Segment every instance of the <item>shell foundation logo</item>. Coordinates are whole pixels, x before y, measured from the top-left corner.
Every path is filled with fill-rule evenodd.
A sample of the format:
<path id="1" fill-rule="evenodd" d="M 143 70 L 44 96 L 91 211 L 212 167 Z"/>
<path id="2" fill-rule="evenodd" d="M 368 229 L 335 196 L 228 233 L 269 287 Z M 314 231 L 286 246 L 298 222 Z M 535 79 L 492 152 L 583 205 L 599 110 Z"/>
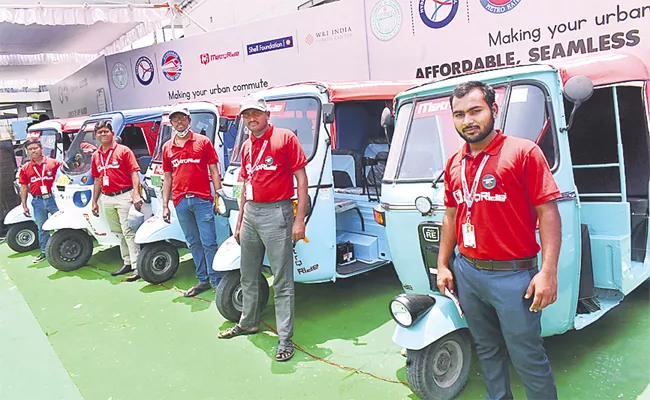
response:
<path id="1" fill-rule="evenodd" d="M 418 10 L 423 23 L 430 28 L 435 29 L 441 29 L 450 24 L 457 14 L 459 7 L 458 0 L 420 0 Z"/>
<path id="2" fill-rule="evenodd" d="M 182 71 L 182 62 L 180 56 L 175 51 L 171 50 L 164 53 L 162 58 L 161 67 L 163 75 L 170 81 L 175 81 L 180 78 Z"/>
<path id="3" fill-rule="evenodd" d="M 480 0 L 481 5 L 488 11 L 495 14 L 503 14 L 515 8 L 522 0 Z"/>

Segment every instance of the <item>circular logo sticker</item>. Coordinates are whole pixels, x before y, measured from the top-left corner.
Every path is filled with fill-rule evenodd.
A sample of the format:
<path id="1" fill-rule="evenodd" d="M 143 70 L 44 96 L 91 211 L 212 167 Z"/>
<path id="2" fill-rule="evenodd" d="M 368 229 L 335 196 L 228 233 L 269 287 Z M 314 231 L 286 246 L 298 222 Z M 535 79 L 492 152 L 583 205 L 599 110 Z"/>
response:
<path id="1" fill-rule="evenodd" d="M 483 176 L 482 180 L 482 184 L 485 189 L 490 190 L 494 189 L 496 186 L 496 178 L 491 174 L 487 174 Z"/>
<path id="2" fill-rule="evenodd" d="M 170 50 L 165 53 L 162 58 L 161 69 L 163 74 L 168 80 L 173 81 L 177 80 L 181 76 L 182 68 L 182 62 L 180 56 L 174 51 Z"/>
<path id="3" fill-rule="evenodd" d="M 128 82 L 128 72 L 126 67 L 122 62 L 117 62 L 113 65 L 112 72 L 112 80 L 114 85 L 119 89 L 123 89 L 127 86 Z"/>
<path id="4" fill-rule="evenodd" d="M 140 84 L 145 86 L 149 85 L 153 81 L 154 75 L 154 65 L 152 61 L 146 56 L 142 56 L 136 61 L 135 66 L 135 73 L 136 77 Z"/>
<path id="5" fill-rule="evenodd" d="M 402 12 L 401 8 L 397 2 L 393 0 L 382 0 L 377 3 L 373 9 L 371 15 L 371 29 L 374 36 L 381 41 L 388 41 L 394 38 L 400 31 L 402 24 Z"/>
<path id="6" fill-rule="evenodd" d="M 419 0 L 419 14 L 424 24 L 430 28 L 437 29 L 445 27 L 453 20 L 457 13 L 459 7 L 458 0 Z"/>
<path id="7" fill-rule="evenodd" d="M 267 156 L 265 159 L 265 163 L 267 166 L 271 166 L 272 165 L 274 161 L 272 157 L 271 156 Z"/>
<path id="8" fill-rule="evenodd" d="M 515 8 L 522 0 L 480 0 L 481 5 L 488 11 L 495 14 L 502 14 L 507 12 Z"/>

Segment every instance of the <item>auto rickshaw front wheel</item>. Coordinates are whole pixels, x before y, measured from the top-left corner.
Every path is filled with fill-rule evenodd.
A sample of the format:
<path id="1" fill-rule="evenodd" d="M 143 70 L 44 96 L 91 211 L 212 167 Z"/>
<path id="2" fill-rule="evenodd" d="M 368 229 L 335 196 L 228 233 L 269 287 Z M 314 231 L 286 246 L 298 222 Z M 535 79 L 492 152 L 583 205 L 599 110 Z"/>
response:
<path id="1" fill-rule="evenodd" d="M 29 221 L 11 225 L 7 232 L 7 244 L 12 250 L 18 253 L 24 253 L 35 249 L 39 247 L 38 234 L 37 225 L 32 221 Z"/>
<path id="2" fill-rule="evenodd" d="M 92 255 L 93 249 L 93 239 L 84 230 L 70 229 L 63 229 L 55 232 L 50 238 L 46 246 L 45 254 L 48 261 L 54 268 L 64 272 L 69 272 L 77 269 L 87 264 Z"/>
<path id="3" fill-rule="evenodd" d="M 449 400 L 455 398 L 465 386 L 468 380 L 472 351 L 468 331 L 455 331 L 443 337 L 421 350 L 407 350 L 407 377 L 410 388 L 423 400 Z"/>
<path id="4" fill-rule="evenodd" d="M 239 322 L 241 316 L 243 305 L 243 294 L 240 279 L 240 270 L 223 272 L 222 278 L 216 289 L 215 303 L 218 310 L 223 317 L 232 322 Z M 258 305 L 260 312 L 265 308 L 268 303 L 269 293 L 269 286 L 265 277 L 260 272 Z"/>
<path id="5" fill-rule="evenodd" d="M 179 257 L 178 250 L 171 244 L 164 241 L 160 241 L 142 246 L 137 261 L 138 270 L 141 277 L 146 281 L 152 284 L 159 284 L 171 279 L 179 268 Z"/>

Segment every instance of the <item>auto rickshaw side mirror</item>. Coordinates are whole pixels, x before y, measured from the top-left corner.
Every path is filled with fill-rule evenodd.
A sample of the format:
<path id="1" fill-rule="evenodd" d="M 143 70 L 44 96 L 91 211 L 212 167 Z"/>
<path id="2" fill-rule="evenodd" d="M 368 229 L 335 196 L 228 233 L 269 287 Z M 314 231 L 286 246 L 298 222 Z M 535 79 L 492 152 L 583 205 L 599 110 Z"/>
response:
<path id="1" fill-rule="evenodd" d="M 327 124 L 331 124 L 334 123 L 334 108 L 335 108 L 333 103 L 325 103 L 322 105 L 323 123 Z"/>
<path id="2" fill-rule="evenodd" d="M 220 117 L 219 120 L 219 131 L 222 132 L 227 132 L 228 130 L 228 119 L 223 117 Z"/>
<path id="3" fill-rule="evenodd" d="M 63 137 L 61 133 L 60 132 L 56 132 L 55 137 L 56 143 L 63 143 Z"/>
<path id="4" fill-rule="evenodd" d="M 387 107 L 385 107 L 382 112 L 381 117 L 381 126 L 385 129 L 387 129 L 393 127 L 394 123 L 394 117 L 393 117 L 391 109 Z"/>
<path id="5" fill-rule="evenodd" d="M 594 91 L 594 86 L 592 81 L 588 78 L 584 76 L 574 76 L 566 82 L 564 89 L 564 96 L 566 99 L 574 104 L 567 126 L 560 131 L 567 131 L 571 128 L 575 114 L 582 103 L 588 100 L 592 95 Z"/>

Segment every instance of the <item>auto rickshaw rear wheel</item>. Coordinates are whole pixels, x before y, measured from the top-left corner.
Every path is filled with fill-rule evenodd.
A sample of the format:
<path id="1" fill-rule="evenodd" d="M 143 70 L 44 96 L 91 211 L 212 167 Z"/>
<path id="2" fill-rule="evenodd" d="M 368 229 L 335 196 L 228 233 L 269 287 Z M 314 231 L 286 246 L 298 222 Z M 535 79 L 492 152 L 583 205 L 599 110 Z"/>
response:
<path id="1" fill-rule="evenodd" d="M 45 254 L 48 261 L 54 268 L 64 272 L 69 272 L 77 269 L 87 264 L 92 255 L 93 249 L 93 240 L 85 231 L 74 229 L 63 229 L 55 232 L 50 238 L 46 246 Z"/>
<path id="2" fill-rule="evenodd" d="M 9 228 L 7 234 L 7 244 L 12 250 L 18 253 L 24 253 L 35 249 L 39 247 L 38 234 L 38 230 L 36 224 L 32 221 L 27 221 L 16 224 L 12 224 Z"/>
<path id="3" fill-rule="evenodd" d="M 453 332 L 443 337 L 421 350 L 407 350 L 407 377 L 409 385 L 415 394 L 424 400 L 449 400 L 455 398 L 465 386 L 468 380 L 472 353 L 469 333 L 464 330 Z"/>
<path id="4" fill-rule="evenodd" d="M 179 257 L 178 250 L 171 244 L 164 241 L 143 245 L 137 259 L 138 271 L 141 277 L 146 281 L 153 284 L 159 284 L 171 279 L 179 268 Z"/>
<path id="5" fill-rule="evenodd" d="M 223 272 L 222 278 L 216 289 L 215 303 L 218 310 L 223 317 L 232 322 L 239 322 L 241 315 L 243 303 L 243 294 L 240 279 L 240 270 Z M 258 305 L 260 312 L 265 308 L 268 303 L 269 295 L 269 285 L 264 275 L 260 274 L 260 279 Z"/>

